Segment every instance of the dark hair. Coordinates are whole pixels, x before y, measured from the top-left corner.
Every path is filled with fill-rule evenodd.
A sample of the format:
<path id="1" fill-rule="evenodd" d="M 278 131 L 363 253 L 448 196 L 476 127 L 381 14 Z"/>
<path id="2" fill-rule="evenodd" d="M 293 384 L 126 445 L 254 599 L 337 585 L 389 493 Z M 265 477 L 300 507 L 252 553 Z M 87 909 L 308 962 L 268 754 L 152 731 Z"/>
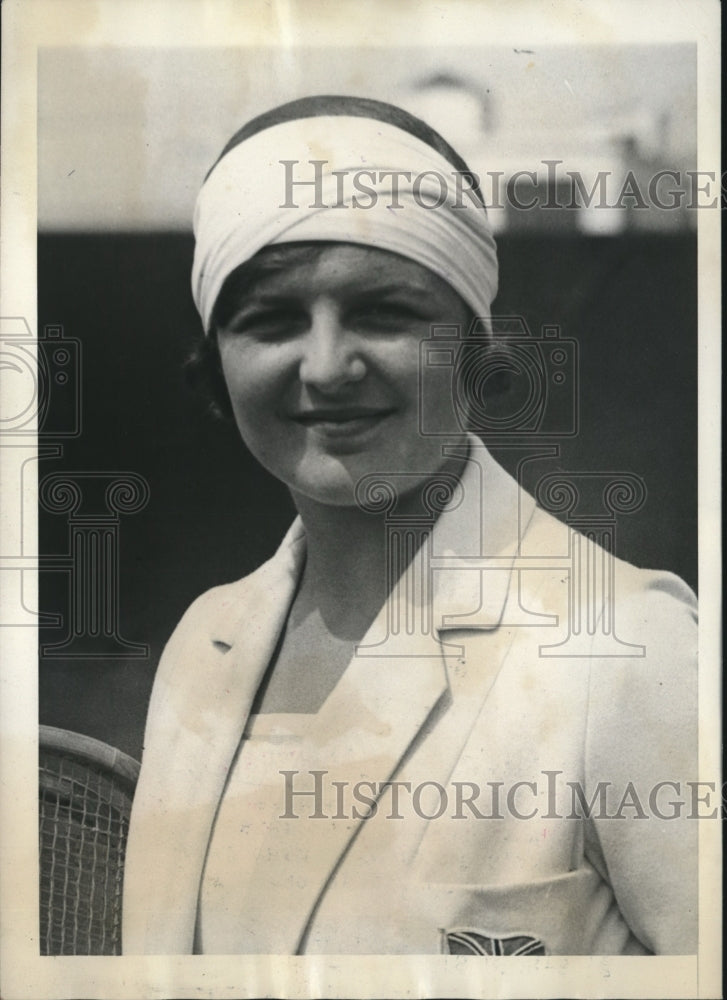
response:
<path id="1" fill-rule="evenodd" d="M 267 246 L 233 271 L 225 281 L 214 306 L 208 335 L 201 333 L 186 362 L 185 372 L 188 385 L 201 391 L 208 401 L 208 409 L 217 416 L 232 419 L 232 408 L 222 370 L 217 339 L 217 329 L 230 317 L 231 311 L 239 302 L 240 296 L 251 290 L 260 278 L 305 260 L 309 261 L 328 244 L 292 243 L 275 246 Z M 291 120 L 325 116 L 363 117 L 380 121 L 396 126 L 416 137 L 438 152 L 458 171 L 466 175 L 475 196 L 485 205 L 477 181 L 465 162 L 441 135 L 419 118 L 391 104 L 366 98 L 331 95 L 319 95 L 298 99 L 267 111 L 248 122 L 232 136 L 205 177 L 210 175 L 220 161 L 231 149 L 263 130 Z"/>

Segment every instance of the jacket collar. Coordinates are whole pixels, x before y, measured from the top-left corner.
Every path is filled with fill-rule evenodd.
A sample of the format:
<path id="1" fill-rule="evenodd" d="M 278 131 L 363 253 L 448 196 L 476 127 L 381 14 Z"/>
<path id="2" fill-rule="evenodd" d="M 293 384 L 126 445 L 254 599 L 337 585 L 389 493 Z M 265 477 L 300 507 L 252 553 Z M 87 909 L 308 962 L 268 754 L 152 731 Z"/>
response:
<path id="1" fill-rule="evenodd" d="M 461 494 L 441 516 L 431 536 L 435 623 L 438 631 L 463 628 L 494 629 L 500 624 L 508 597 L 513 564 L 518 555 L 536 506 L 535 502 L 495 460 L 478 438 L 470 434 L 468 461 L 461 479 Z"/>

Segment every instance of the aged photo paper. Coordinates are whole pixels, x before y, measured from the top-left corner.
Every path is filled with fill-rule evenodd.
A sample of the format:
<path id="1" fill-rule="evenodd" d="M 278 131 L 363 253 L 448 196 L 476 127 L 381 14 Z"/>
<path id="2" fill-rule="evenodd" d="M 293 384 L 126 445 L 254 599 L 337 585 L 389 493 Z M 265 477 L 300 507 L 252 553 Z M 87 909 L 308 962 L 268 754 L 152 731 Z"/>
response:
<path id="1" fill-rule="evenodd" d="M 720 5 L 712 0 L 447 0 L 3 0 L 0 312 L 0 995 L 4 998 L 362 997 L 717 997 L 721 995 L 720 546 Z"/>

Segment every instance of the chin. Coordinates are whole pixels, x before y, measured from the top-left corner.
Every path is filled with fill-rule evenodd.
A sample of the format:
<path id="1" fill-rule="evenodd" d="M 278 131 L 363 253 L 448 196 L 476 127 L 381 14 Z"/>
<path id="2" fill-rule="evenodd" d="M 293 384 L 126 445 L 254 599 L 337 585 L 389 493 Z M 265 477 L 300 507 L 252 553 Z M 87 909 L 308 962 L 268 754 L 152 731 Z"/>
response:
<path id="1" fill-rule="evenodd" d="M 288 475 L 279 476 L 294 496 L 299 495 L 324 506 L 343 507 L 356 507 L 355 487 L 358 481 L 369 469 L 359 471 L 350 464 L 330 457 L 326 460 L 302 461 L 294 470 L 290 470 Z"/>
<path id="2" fill-rule="evenodd" d="M 432 453 L 426 452 L 403 455 L 397 450 L 361 453 L 354 455 L 305 455 L 293 466 L 268 469 L 287 486 L 293 494 L 325 506 L 345 508 L 361 507 L 355 488 L 364 477 L 373 476 L 385 483 L 389 478 L 395 494 L 405 488 L 404 493 L 414 490 L 430 476 L 436 476 L 443 464 L 441 446 L 438 442 Z M 380 504 L 386 506 L 385 492 L 372 483 L 367 490 L 367 497 L 376 509 Z"/>
<path id="3" fill-rule="evenodd" d="M 308 482 L 297 482 L 288 484 L 293 496 L 298 495 L 323 506 L 342 508 L 354 508 L 358 506 L 355 495 L 355 484 L 349 481 L 345 483 L 325 483 L 318 481 L 314 483 Z"/>

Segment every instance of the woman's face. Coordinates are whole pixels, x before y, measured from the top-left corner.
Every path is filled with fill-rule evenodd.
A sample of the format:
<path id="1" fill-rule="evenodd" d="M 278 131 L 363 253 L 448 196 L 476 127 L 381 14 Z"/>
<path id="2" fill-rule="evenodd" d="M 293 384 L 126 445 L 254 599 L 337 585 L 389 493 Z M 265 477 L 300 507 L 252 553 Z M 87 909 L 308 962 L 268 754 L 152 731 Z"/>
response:
<path id="1" fill-rule="evenodd" d="M 419 409 L 420 343 L 430 338 L 432 324 L 457 324 L 465 331 L 471 313 L 458 294 L 437 276 L 416 263 L 388 252 L 346 243 L 317 248 L 311 259 L 261 278 L 243 297 L 218 335 L 222 366 L 238 428 L 247 446 L 264 467 L 296 493 L 327 505 L 355 505 L 354 488 L 360 478 L 370 473 L 408 473 L 407 482 L 413 486 L 445 465 L 440 438 L 421 434 Z M 446 391 L 437 398 L 426 400 L 428 426 L 448 428 L 452 422 L 452 400 Z"/>

